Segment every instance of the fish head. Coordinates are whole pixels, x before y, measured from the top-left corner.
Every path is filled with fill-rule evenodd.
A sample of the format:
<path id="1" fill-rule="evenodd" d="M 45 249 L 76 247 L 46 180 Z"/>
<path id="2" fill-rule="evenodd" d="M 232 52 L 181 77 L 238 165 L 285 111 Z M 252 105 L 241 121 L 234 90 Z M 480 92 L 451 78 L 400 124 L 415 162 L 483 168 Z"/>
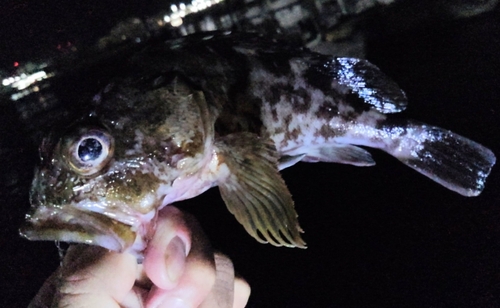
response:
<path id="1" fill-rule="evenodd" d="M 54 134 L 44 139 L 40 148 L 41 163 L 36 170 L 30 193 L 31 210 L 26 219 L 26 224 L 21 230 L 21 235 L 30 240 L 52 240 L 93 244 L 117 251 L 142 251 L 151 233 L 158 210 L 164 205 L 183 198 L 186 193 L 186 185 L 176 185 L 176 183 L 194 175 L 202 168 L 209 154 L 213 131 L 204 95 L 176 79 L 166 85 L 155 85 L 147 90 L 131 80 L 110 86 L 95 98 L 91 113 L 72 125 L 61 134 Z"/>

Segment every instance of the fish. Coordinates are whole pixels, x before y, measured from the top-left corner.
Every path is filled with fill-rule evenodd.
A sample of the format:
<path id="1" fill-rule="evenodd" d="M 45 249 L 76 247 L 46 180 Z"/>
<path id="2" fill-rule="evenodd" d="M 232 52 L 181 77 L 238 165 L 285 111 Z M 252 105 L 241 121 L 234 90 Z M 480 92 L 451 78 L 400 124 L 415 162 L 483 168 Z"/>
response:
<path id="1" fill-rule="evenodd" d="M 156 218 L 161 209 L 175 202 L 191 198 L 217 186 L 228 209 L 251 236 L 259 242 L 288 247 L 306 248 L 291 195 L 279 171 L 301 162 L 343 163 L 358 166 L 372 166 L 376 163 L 366 148 L 381 150 L 446 188 L 465 196 L 479 196 L 496 159 L 491 150 L 449 130 L 396 116 L 407 108 L 408 98 L 396 83 L 367 60 L 318 54 L 306 48 L 255 34 L 227 32 L 198 34 L 149 44 L 120 61 L 117 70 L 85 104 L 83 115 L 63 129 L 58 129 L 45 137 L 40 147 L 40 163 L 35 171 L 30 193 L 31 208 L 19 233 L 28 240 L 52 240 L 90 244 L 121 252 L 128 251 L 140 257 L 154 231 Z"/>

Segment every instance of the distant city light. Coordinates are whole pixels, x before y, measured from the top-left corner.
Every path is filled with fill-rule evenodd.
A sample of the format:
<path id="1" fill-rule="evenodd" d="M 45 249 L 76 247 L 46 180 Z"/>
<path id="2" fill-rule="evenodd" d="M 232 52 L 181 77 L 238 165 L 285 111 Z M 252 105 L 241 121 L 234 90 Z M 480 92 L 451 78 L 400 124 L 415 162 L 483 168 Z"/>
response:
<path id="1" fill-rule="evenodd" d="M 2 79 L 2 85 L 6 87 L 9 86 L 18 90 L 23 90 L 27 88 L 32 84 L 36 82 L 53 76 L 53 74 L 48 74 L 44 71 L 39 71 L 32 74 L 28 75 L 24 73 L 19 76 L 10 77 Z M 12 96 L 17 98 L 16 99 L 23 96 L 22 94 Z"/>
<path id="2" fill-rule="evenodd" d="M 169 24 L 174 27 L 180 27 L 183 23 L 183 18 L 188 15 L 194 13 L 198 12 L 207 8 L 215 4 L 216 4 L 221 2 L 225 0 L 194 0 L 189 4 L 181 3 L 178 5 L 172 4 L 170 8 L 171 12 L 170 14 L 164 15 L 163 19 L 166 24 Z"/>
<path id="3" fill-rule="evenodd" d="M 171 25 L 174 27 L 178 27 L 182 25 L 183 21 L 182 18 L 178 17 L 180 18 L 177 18 L 171 21 Z"/>

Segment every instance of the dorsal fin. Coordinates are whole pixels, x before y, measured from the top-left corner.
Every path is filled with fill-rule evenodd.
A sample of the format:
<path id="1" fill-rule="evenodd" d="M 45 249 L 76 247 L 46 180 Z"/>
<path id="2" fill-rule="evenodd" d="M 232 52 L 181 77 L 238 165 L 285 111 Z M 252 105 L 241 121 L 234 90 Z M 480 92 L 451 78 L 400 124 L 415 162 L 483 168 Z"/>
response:
<path id="1" fill-rule="evenodd" d="M 374 65 L 366 60 L 354 58 L 331 58 L 315 65 L 315 69 L 322 74 L 335 79 L 338 84 L 345 86 L 354 94 L 361 98 L 364 102 L 382 113 L 397 113 L 406 109 L 407 105 L 407 100 L 406 95 L 395 82 L 382 72 Z"/>

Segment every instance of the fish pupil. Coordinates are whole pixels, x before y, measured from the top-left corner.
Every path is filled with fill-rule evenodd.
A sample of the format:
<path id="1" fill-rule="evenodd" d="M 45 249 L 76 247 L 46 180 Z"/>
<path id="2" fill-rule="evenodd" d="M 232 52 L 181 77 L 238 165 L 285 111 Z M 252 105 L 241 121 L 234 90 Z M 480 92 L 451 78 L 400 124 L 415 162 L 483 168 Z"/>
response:
<path id="1" fill-rule="evenodd" d="M 102 152 L 102 145 L 97 139 L 93 138 L 89 138 L 82 140 L 78 147 L 78 157 L 84 162 L 92 161 L 98 159 L 100 156 Z"/>

